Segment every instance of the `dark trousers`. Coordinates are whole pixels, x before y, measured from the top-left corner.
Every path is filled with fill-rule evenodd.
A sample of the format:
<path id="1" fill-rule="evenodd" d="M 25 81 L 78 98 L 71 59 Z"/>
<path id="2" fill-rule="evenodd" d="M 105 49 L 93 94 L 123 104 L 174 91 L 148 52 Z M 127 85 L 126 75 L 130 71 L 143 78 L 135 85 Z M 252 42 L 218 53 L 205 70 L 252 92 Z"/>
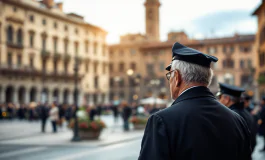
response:
<path id="1" fill-rule="evenodd" d="M 45 132 L 46 120 L 48 119 L 42 119 L 41 122 L 42 132 Z"/>
<path id="2" fill-rule="evenodd" d="M 53 131 L 54 133 L 58 131 L 57 130 L 56 121 L 51 121 L 52 123 Z"/>
<path id="3" fill-rule="evenodd" d="M 127 131 L 129 130 L 129 123 L 128 119 L 124 119 L 124 130 Z"/>

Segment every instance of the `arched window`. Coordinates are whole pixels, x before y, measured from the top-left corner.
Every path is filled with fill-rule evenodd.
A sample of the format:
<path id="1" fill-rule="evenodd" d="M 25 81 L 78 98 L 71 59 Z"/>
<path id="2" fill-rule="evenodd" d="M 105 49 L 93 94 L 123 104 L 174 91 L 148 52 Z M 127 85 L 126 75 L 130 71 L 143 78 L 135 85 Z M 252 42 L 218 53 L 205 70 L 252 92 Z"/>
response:
<path id="1" fill-rule="evenodd" d="M 7 31 L 7 42 L 13 42 L 13 30 L 12 26 L 8 26 Z"/>
<path id="2" fill-rule="evenodd" d="M 21 46 L 22 42 L 22 30 L 20 28 L 17 33 L 17 44 L 20 44 Z"/>

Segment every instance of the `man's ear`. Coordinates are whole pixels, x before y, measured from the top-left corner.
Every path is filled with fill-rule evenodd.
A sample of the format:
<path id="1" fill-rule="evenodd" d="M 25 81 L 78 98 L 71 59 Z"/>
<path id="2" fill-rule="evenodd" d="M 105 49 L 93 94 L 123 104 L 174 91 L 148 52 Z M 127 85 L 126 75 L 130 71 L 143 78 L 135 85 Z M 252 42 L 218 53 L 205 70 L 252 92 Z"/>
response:
<path id="1" fill-rule="evenodd" d="M 179 87 L 181 83 L 182 80 L 181 77 L 180 73 L 177 69 L 174 74 L 175 74 L 175 76 L 176 86 Z"/>

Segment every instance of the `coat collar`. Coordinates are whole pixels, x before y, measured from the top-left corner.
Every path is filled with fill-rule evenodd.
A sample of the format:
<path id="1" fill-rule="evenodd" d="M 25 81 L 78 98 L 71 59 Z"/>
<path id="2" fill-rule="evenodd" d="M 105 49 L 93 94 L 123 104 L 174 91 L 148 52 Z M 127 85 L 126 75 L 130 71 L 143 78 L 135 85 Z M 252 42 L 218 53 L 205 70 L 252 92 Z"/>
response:
<path id="1" fill-rule="evenodd" d="M 229 107 L 231 110 L 238 109 L 244 109 L 244 103 L 242 102 L 238 102 L 240 103 L 236 103 L 232 105 Z"/>
<path id="2" fill-rule="evenodd" d="M 181 101 L 194 98 L 203 97 L 211 97 L 215 99 L 216 99 L 214 95 L 212 94 L 208 88 L 203 86 L 201 86 L 197 87 L 191 88 L 186 91 L 177 98 L 172 104 L 173 105 L 179 103 Z"/>

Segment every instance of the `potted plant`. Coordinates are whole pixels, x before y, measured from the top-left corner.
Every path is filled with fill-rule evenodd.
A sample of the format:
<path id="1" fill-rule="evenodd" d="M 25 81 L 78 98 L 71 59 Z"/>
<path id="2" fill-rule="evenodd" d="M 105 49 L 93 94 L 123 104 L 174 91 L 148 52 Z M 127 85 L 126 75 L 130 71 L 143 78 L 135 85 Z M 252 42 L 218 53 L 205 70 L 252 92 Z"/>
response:
<path id="1" fill-rule="evenodd" d="M 102 130 L 102 129 L 106 128 L 106 126 L 104 122 L 99 119 L 97 120 L 91 121 L 88 116 L 84 116 L 78 116 L 78 127 L 79 135 L 81 139 L 98 139 Z M 69 128 L 74 129 L 74 125 L 75 123 L 74 119 L 72 119 L 69 124 Z"/>
<path id="2" fill-rule="evenodd" d="M 146 124 L 148 120 L 148 117 L 144 116 L 133 116 L 130 121 L 132 124 L 133 122 L 134 128 L 134 129 L 138 130 L 141 129 L 145 129 Z"/>

